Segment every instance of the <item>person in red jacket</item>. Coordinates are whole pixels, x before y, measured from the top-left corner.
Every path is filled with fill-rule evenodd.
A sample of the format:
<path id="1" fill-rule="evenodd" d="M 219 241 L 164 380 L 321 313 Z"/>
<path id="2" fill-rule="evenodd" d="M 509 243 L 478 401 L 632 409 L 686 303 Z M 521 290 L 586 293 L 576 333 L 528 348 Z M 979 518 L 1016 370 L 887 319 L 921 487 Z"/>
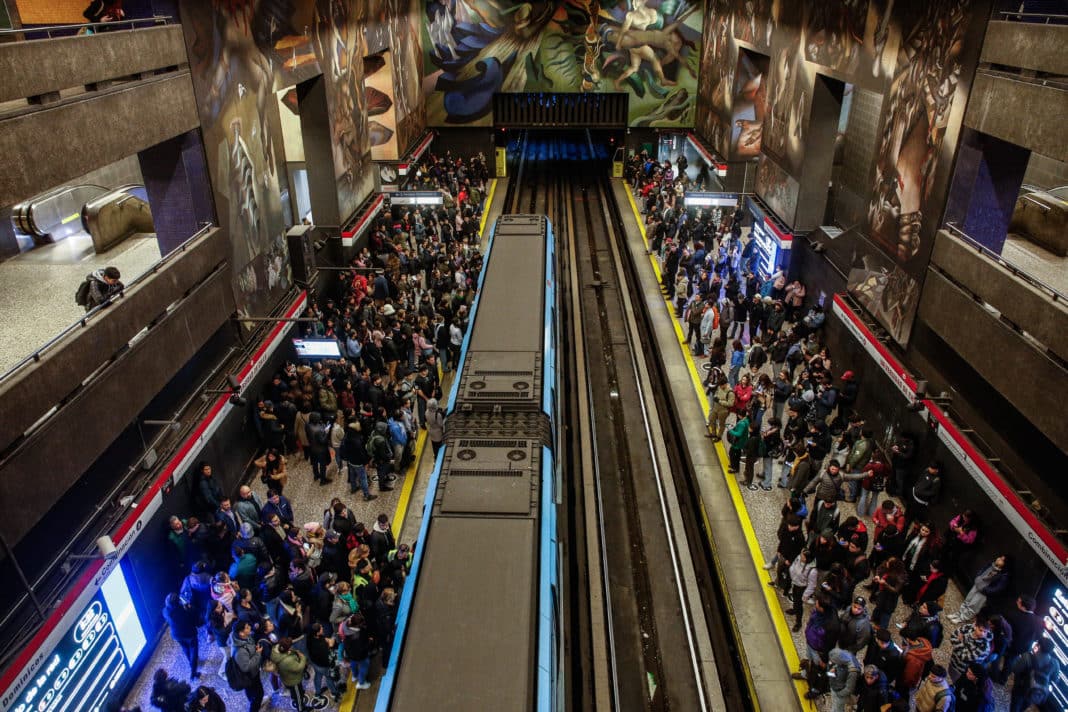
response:
<path id="1" fill-rule="evenodd" d="M 924 678 L 924 671 L 926 667 L 933 659 L 933 653 L 931 644 L 926 638 L 920 637 L 911 638 L 906 636 L 905 641 L 906 645 L 903 657 L 903 664 L 901 673 L 898 679 L 897 688 L 904 694 L 903 692 L 917 688 Z"/>

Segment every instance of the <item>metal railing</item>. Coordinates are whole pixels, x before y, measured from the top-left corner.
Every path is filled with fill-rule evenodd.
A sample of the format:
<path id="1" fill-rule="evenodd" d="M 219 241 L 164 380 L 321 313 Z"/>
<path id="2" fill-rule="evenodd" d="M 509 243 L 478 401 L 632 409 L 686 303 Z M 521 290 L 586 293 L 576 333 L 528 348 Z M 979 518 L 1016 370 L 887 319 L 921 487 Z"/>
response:
<path id="1" fill-rule="evenodd" d="M 1051 286 L 1027 273 L 1023 268 L 1019 267 L 969 236 L 958 226 L 952 222 L 946 222 L 943 227 L 948 230 L 971 247 L 978 253 L 996 262 L 1009 271 L 1015 276 L 1050 296 L 1053 300 L 1068 303 L 1068 296 Z"/>
<path id="2" fill-rule="evenodd" d="M 133 30 L 138 28 L 159 26 L 173 23 L 175 19 L 171 16 L 154 16 L 146 18 L 132 18 L 106 22 L 73 24 L 37 25 L 28 27 L 7 29 L 0 29 L 0 39 L 14 37 L 17 41 L 32 40 L 52 39 L 56 36 L 72 36 L 85 31 L 90 34 L 120 30 Z"/>
<path id="3" fill-rule="evenodd" d="M 1047 24 L 1068 24 L 1068 14 L 1037 13 L 1004 10 L 997 12 L 1000 19 L 1006 21 L 1025 22 Z"/>
<path id="4" fill-rule="evenodd" d="M 76 330 L 87 326 L 89 322 L 96 318 L 109 306 L 124 297 L 127 290 L 147 280 L 173 259 L 185 252 L 195 240 L 205 234 L 215 226 L 210 223 L 205 223 L 199 230 L 188 238 L 183 244 L 155 263 L 144 272 L 136 277 L 128 284 L 124 284 L 124 289 L 89 311 L 82 317 L 64 329 L 60 333 L 10 368 L 0 376 L 0 383 L 4 382 L 29 365 L 40 361 L 43 356 L 71 335 Z"/>

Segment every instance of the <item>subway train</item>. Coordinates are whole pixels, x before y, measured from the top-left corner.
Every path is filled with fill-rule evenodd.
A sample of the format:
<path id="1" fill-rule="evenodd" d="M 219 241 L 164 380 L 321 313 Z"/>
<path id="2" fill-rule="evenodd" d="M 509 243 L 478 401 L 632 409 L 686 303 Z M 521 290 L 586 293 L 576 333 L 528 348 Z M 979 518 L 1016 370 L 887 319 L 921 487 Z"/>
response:
<path id="1" fill-rule="evenodd" d="M 375 704 L 376 712 L 465 711 L 479 709 L 550 711 L 563 709 L 563 673 L 560 571 L 556 510 L 560 489 L 558 448 L 557 315 L 554 236 L 550 222 L 544 215 L 508 215 L 498 218 L 492 231 L 446 415 L 446 436 L 429 483 L 412 569 L 399 605 L 395 639 Z"/>

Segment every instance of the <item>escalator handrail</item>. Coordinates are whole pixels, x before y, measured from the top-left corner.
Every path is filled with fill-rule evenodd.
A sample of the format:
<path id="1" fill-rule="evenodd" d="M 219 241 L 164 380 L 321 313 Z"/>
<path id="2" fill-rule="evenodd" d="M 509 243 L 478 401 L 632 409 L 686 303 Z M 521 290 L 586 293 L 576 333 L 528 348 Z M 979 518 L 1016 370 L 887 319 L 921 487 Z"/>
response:
<path id="1" fill-rule="evenodd" d="M 210 223 L 205 223 L 199 230 L 188 238 L 183 244 L 161 259 L 144 272 L 125 285 L 124 291 L 110 297 L 107 301 L 87 312 L 78 320 L 64 329 L 57 335 L 26 357 L 15 364 L 0 376 L 0 383 L 4 382 L 29 365 L 40 361 L 44 354 L 53 348 L 77 329 L 86 327 L 91 320 L 95 318 L 108 306 L 124 296 L 125 291 L 141 283 L 157 273 L 164 265 L 186 251 L 193 241 L 204 234 L 215 226 Z"/>

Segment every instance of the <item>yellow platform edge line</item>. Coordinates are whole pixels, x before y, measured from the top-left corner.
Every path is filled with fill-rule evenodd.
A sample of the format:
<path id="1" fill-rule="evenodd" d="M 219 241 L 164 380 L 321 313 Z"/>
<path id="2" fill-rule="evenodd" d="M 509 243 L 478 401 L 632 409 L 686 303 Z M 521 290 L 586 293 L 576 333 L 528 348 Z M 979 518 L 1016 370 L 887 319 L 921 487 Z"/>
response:
<path id="1" fill-rule="evenodd" d="M 485 226 L 490 212 L 498 181 L 495 177 L 490 182 L 490 186 L 483 209 L 483 213 L 480 220 L 479 231 L 480 238 L 484 232 Z"/>
<path id="2" fill-rule="evenodd" d="M 721 469 L 731 495 L 733 505 L 738 515 L 758 578 L 763 584 L 763 594 L 776 629 L 786 663 L 791 671 L 800 668 L 800 658 L 790 628 L 775 590 L 765 583 L 772 580 L 771 574 L 763 569 L 765 562 L 737 479 L 728 473 L 729 464 L 725 448 L 721 442 L 715 442 L 715 449 L 721 465 Z M 691 354 L 680 324 L 674 314 L 674 305 L 665 297 L 664 302 L 672 322 L 698 400 L 705 414 L 709 409 L 709 402 L 705 394 L 700 375 Z M 641 215 L 629 186 L 621 180 L 645 246 L 649 249 L 649 242 Z M 812 704 L 804 697 L 807 687 L 803 682 L 795 681 L 794 686 L 802 709 Z M 710 544 L 715 549 L 705 503 L 701 500 L 701 513 Z M 752 700 L 758 705 L 755 692 L 755 685 L 747 662 L 745 669 Z M 650 254 L 649 258 L 659 285 L 663 278 L 655 255 Z M 728 595 L 728 606 L 734 611 Z M 744 656 L 744 650 L 739 651 Z"/>

